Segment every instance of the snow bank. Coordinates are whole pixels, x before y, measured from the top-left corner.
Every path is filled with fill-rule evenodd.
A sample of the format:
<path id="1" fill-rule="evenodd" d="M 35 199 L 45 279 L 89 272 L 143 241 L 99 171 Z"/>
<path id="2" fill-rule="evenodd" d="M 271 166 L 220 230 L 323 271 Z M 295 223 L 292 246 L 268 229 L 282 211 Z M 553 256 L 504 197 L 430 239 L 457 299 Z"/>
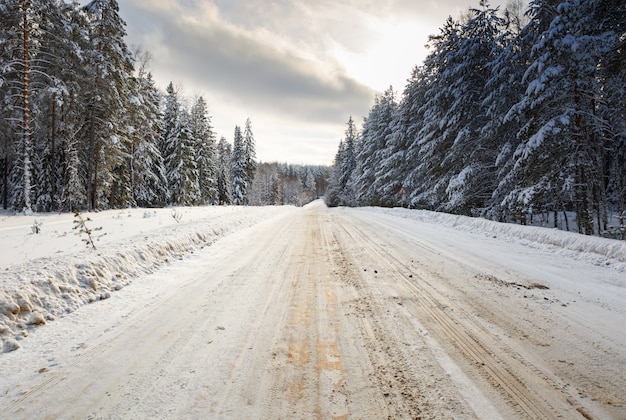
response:
<path id="1" fill-rule="evenodd" d="M 50 321 L 63 314 L 74 311 L 83 305 L 111 297 L 112 292 L 122 289 L 138 276 L 153 272 L 165 264 L 212 243 L 220 237 L 283 213 L 294 211 L 293 207 L 252 207 L 244 208 L 206 207 L 197 209 L 187 208 L 180 210 L 171 209 L 114 211 L 98 213 L 88 223 L 99 230 L 93 233 L 101 239 L 96 241 L 97 250 L 87 248 L 73 228 L 72 215 L 49 215 L 50 220 L 41 224 L 41 233 L 28 232 L 26 223 L 33 223 L 24 216 L 7 216 L 0 219 L 1 242 L 5 257 L 0 257 L 3 270 L 0 275 L 0 352 L 19 349 L 19 340 L 27 336 L 30 329 Z M 21 255 L 14 264 L 6 260 L 6 254 L 12 253 Z M 46 228 L 54 225 L 61 226 L 60 231 Z M 25 247 L 31 257 L 23 257 Z"/>
<path id="2" fill-rule="evenodd" d="M 481 218 L 475 218 L 422 210 L 412 210 L 400 208 L 389 209 L 368 207 L 361 210 L 372 212 L 377 212 L 431 224 L 435 224 L 450 227 L 455 229 L 523 243 L 529 246 L 542 247 L 548 246 L 553 247 L 555 252 L 569 252 L 579 254 L 574 257 L 587 259 L 595 264 L 610 266 L 617 271 L 626 272 L 626 242 L 585 235 L 554 229 L 497 222 Z"/>

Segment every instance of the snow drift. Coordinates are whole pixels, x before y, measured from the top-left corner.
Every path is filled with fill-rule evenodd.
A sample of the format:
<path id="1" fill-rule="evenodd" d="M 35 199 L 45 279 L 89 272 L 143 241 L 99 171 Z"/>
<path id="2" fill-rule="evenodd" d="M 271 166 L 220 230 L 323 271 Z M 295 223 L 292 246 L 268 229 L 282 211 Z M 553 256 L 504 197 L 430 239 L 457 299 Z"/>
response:
<path id="1" fill-rule="evenodd" d="M 484 235 L 521 243 L 533 247 L 553 247 L 555 252 L 569 252 L 575 259 L 584 259 L 596 264 L 609 266 L 620 272 L 626 272 L 626 242 L 592 236 L 587 236 L 555 229 L 496 222 L 481 218 L 475 218 L 423 210 L 413 210 L 398 208 L 389 209 L 368 207 L 360 210 L 375 212 L 379 212 L 430 224 L 437 224 L 468 232 L 478 233 Z"/>
<path id="2" fill-rule="evenodd" d="M 50 321 L 63 314 L 74 311 L 83 305 L 110 297 L 111 293 L 128 285 L 134 278 L 154 271 L 165 264 L 213 243 L 220 237 L 285 212 L 292 211 L 293 207 L 204 207 L 200 208 L 110 211 L 94 214 L 88 223 L 97 228 L 95 233 L 97 249 L 87 248 L 73 228 L 72 215 L 42 215 L 37 222 L 32 222 L 33 216 L 7 216 L 0 219 L 1 242 L 4 256 L 0 258 L 0 323 L 1 351 L 11 351 L 19 348 L 19 340 L 27 336 L 30 329 Z M 40 234 L 29 228 L 29 223 L 40 226 Z M 48 227 L 59 225 L 60 229 L 52 230 Z"/>

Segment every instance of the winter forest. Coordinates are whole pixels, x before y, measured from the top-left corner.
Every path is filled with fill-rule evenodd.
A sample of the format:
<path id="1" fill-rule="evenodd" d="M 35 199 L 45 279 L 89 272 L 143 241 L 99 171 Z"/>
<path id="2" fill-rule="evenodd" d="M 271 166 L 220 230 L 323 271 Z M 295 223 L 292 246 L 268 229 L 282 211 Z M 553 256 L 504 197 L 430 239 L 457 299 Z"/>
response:
<path id="1" fill-rule="evenodd" d="M 516 0 L 504 11 L 492 8 L 484 1 L 457 20 L 448 19 L 438 33 L 429 40 L 429 55 L 422 65 L 414 69 L 400 99 L 392 88 L 378 96 L 359 130 L 351 117 L 337 153 L 326 200 L 329 205 L 363 206 L 402 206 L 484 217 L 500 221 L 528 224 L 542 220 L 543 224 L 586 234 L 600 234 L 624 239 L 626 175 L 626 3 L 622 0 L 532 0 L 528 6 Z"/>
<path id="2" fill-rule="evenodd" d="M 247 119 L 243 128 L 235 126 L 232 144 L 223 137 L 218 140 L 213 129 L 205 100 L 201 97 L 191 99 L 180 97 L 180 90 L 170 83 L 165 93 L 158 90 L 148 69 L 150 54 L 137 48 L 132 52 L 125 43 L 125 24 L 119 15 L 118 3 L 114 0 L 94 0 L 82 7 L 76 2 L 68 3 L 58 0 L 5 0 L 0 3 L 0 183 L 2 207 L 20 212 L 97 210 L 138 206 L 229 204 L 302 204 L 306 197 L 316 198 L 320 194 L 314 182 L 325 184 L 327 168 L 261 164 L 262 176 L 257 183 L 253 182 L 258 167 L 251 121 Z"/>
<path id="3" fill-rule="evenodd" d="M 94 0 L 84 6 L 59 0 L 7 0 L 0 2 L 0 183 L 2 208 L 22 212 L 95 210 L 141 206 L 228 204 L 240 205 L 303 204 L 324 194 L 330 206 L 398 206 L 434 210 L 525 224 L 540 223 L 586 234 L 624 237 L 626 181 L 626 3 L 622 0 L 554 0 L 512 1 L 505 10 L 494 9 L 484 0 L 457 19 L 449 18 L 429 41 L 429 57 L 413 70 L 401 96 L 391 88 L 377 97 L 360 129 L 351 116 L 332 168 L 266 163 L 257 163 L 251 120 L 234 128 L 232 143 L 214 133 L 204 98 L 184 98 L 171 82 L 164 93 L 157 88 L 149 70 L 150 53 L 125 45 L 125 29 L 116 0 Z"/>

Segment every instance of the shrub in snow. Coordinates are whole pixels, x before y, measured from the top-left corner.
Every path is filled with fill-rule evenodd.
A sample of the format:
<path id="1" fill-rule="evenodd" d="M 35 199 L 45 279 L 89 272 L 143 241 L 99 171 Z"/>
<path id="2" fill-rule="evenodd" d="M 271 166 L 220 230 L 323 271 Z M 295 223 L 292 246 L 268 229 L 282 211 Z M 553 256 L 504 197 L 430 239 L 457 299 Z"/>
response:
<path id="1" fill-rule="evenodd" d="M 41 230 L 41 227 L 43 223 L 38 221 L 39 220 L 35 219 L 33 224 L 31 228 L 33 233 L 35 234 L 39 234 Z"/>
<path id="2" fill-rule="evenodd" d="M 174 220 L 178 223 L 180 223 L 182 219 L 182 213 L 177 210 L 178 209 L 173 209 L 172 212 L 172 216 Z"/>
<path id="3" fill-rule="evenodd" d="M 0 282 L 0 352 L 18 349 L 17 342 L 27 336 L 29 331 L 67 313 L 71 313 L 83 305 L 110 298 L 113 291 L 122 289 L 139 276 L 153 272 L 168 262 L 209 244 L 218 238 L 247 226 L 255 224 L 276 214 L 276 208 L 268 207 L 252 212 L 232 213 L 222 219 L 214 217 L 209 224 L 205 222 L 175 226 L 171 224 L 171 229 L 161 229 L 157 236 L 133 236 L 112 245 L 105 245 L 95 253 L 81 251 L 77 253 L 38 259 L 6 268 Z M 76 217 L 75 221 L 76 229 L 85 229 L 84 223 L 89 220 Z"/>
<path id="4" fill-rule="evenodd" d="M 72 229 L 78 230 L 79 234 L 86 236 L 82 239 L 84 243 L 85 242 L 88 247 L 91 246 L 95 251 L 96 247 L 94 241 L 94 237 L 92 233 L 92 229 L 88 228 L 86 224 L 87 221 L 91 221 L 92 220 L 88 217 L 85 219 L 81 216 L 79 212 L 75 212 L 74 217 L 75 218 L 74 223 L 74 228 Z M 101 226 L 100 228 L 96 228 L 96 230 L 102 230 Z"/>

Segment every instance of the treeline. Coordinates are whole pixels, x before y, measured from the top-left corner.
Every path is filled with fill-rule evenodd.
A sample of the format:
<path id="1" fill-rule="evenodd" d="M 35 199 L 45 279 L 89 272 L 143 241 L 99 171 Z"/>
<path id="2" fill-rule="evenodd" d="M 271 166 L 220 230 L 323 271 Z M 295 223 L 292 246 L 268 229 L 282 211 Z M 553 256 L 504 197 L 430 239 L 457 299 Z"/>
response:
<path id="1" fill-rule="evenodd" d="M 0 3 L 0 157 L 0 194 L 3 207 L 25 212 L 50 211 L 93 210 L 134 206 L 195 205 L 229 203 L 248 204 L 248 193 L 256 169 L 255 146 L 250 119 L 243 128 L 235 127 L 232 146 L 223 136 L 218 142 L 203 98 L 182 98 L 171 83 L 165 93 L 158 90 L 148 70 L 149 54 L 139 50 L 131 52 L 125 43 L 125 24 L 120 17 L 116 0 L 94 0 L 83 6 L 58 0 L 5 0 Z"/>
<path id="2" fill-rule="evenodd" d="M 289 205 L 302 206 L 316 199 L 323 197 L 326 191 L 330 168 L 326 166 L 297 165 L 277 163 L 259 163 L 251 188 L 250 195 L 250 205 Z"/>
<path id="3" fill-rule="evenodd" d="M 415 68 L 400 99 L 391 88 L 377 97 L 360 131 L 351 118 L 337 153 L 327 200 L 329 205 L 364 205 L 403 206 L 485 217 L 497 220 L 530 223 L 533 217 L 550 215 L 551 224 L 585 234 L 606 233 L 610 214 L 617 214 L 623 232 L 624 227 L 626 184 L 626 3 L 622 0 L 532 0 L 525 13 L 514 13 L 516 7 L 501 13 L 483 1 L 459 21 L 449 18 L 438 34 L 429 40 L 430 54 L 421 66 Z M 576 221 L 567 219 L 574 212 Z"/>

